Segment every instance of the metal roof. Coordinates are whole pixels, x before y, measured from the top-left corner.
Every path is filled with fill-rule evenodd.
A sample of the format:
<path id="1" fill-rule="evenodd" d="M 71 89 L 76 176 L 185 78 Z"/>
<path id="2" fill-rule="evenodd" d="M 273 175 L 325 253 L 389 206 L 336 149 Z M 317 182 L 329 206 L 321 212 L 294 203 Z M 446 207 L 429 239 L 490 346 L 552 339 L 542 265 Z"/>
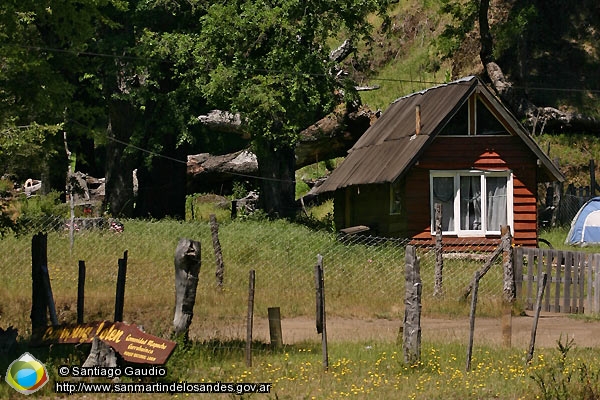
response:
<path id="1" fill-rule="evenodd" d="M 549 176 L 561 181 L 565 178 L 512 115 L 501 104 L 477 77 L 471 76 L 450 83 L 434 87 L 402 97 L 394 101 L 376 122 L 367 130 L 350 150 L 346 158 L 339 167 L 335 169 L 327 180 L 317 190 L 317 194 L 354 185 L 383 183 L 394 181 L 414 164 L 420 155 L 475 90 L 490 99 L 501 114 L 508 122 L 513 133 L 519 136 L 541 161 Z M 420 133 L 416 134 L 416 107 L 420 107 Z"/>

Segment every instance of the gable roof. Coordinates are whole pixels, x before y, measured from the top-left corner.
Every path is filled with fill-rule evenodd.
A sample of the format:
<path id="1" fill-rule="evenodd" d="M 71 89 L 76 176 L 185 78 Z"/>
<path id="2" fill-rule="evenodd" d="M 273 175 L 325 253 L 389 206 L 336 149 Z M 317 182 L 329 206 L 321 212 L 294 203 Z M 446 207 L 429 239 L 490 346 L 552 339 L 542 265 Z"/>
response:
<path id="1" fill-rule="evenodd" d="M 332 173 L 322 185 L 317 188 L 316 192 L 321 193 L 355 185 L 374 184 L 394 181 L 404 174 L 418 159 L 422 153 L 471 95 L 476 92 L 485 97 L 502 119 L 509 133 L 519 136 L 540 161 L 541 167 L 550 179 L 563 181 L 564 177 L 557 167 L 531 138 L 525 129 L 477 77 L 471 76 L 450 83 L 441 85 L 408 95 L 395 100 L 376 122 L 367 130 L 349 151 L 345 160 Z M 421 117 L 420 132 L 416 135 L 415 110 L 419 105 Z"/>

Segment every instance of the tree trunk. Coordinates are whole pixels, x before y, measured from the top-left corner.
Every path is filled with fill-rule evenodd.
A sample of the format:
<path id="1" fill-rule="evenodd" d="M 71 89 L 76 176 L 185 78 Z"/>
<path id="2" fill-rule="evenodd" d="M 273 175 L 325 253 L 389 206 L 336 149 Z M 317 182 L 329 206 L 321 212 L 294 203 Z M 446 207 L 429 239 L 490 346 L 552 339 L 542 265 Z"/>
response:
<path id="1" fill-rule="evenodd" d="M 259 196 L 260 206 L 268 215 L 278 218 L 286 218 L 294 216 L 297 209 L 295 202 L 295 156 L 293 148 L 287 147 L 275 148 L 272 143 L 262 139 L 257 139 L 255 143 L 259 174 L 260 184 L 260 194 Z"/>
<path id="2" fill-rule="evenodd" d="M 345 156 L 347 152 L 378 117 L 379 113 L 373 111 L 366 107 L 362 107 L 355 111 L 349 112 L 344 107 L 340 107 L 301 132 L 300 137 L 295 149 L 296 168 L 337 157 Z M 201 192 L 213 190 L 217 187 L 223 192 L 229 192 L 232 182 L 236 179 L 258 176 L 258 162 L 255 154 L 246 149 L 238 152 L 222 155 L 213 155 L 206 153 L 188 156 L 187 169 L 187 177 L 188 193 Z M 220 129 L 227 130 L 231 125 L 224 121 Z"/>
<path id="3" fill-rule="evenodd" d="M 512 83 L 504 74 L 501 68 L 495 61 L 493 55 L 493 40 L 490 33 L 488 16 L 489 0 L 481 0 L 479 10 L 479 23 L 481 43 L 480 58 L 487 74 L 495 90 L 500 97 L 512 110 L 519 118 L 525 120 L 525 124 L 535 134 L 536 128 L 540 134 L 546 129 L 553 131 L 585 132 L 600 133 L 600 119 L 573 112 L 567 112 L 551 107 L 538 107 L 525 97 L 517 93 L 514 89 Z"/>
<path id="4" fill-rule="evenodd" d="M 489 0 L 481 0 L 480 2 L 479 13 L 478 18 L 479 16 L 480 40 L 481 42 L 480 57 L 484 65 L 493 60 L 493 40 L 490 31 L 488 19 Z"/>
<path id="5" fill-rule="evenodd" d="M 151 169 L 144 166 L 138 168 L 137 174 L 139 186 L 136 202 L 136 207 L 135 212 L 137 216 L 144 217 L 150 216 L 159 219 L 168 216 L 178 219 L 185 219 L 186 174 L 186 165 L 172 160 L 185 158 L 182 154 L 178 154 L 174 151 L 169 153 L 171 159 L 160 157 L 161 158 L 153 157 Z"/>
<path id="6" fill-rule="evenodd" d="M 107 130 L 107 136 L 109 140 L 106 146 L 106 167 L 105 206 L 114 217 L 121 216 L 131 217 L 133 214 L 133 180 L 132 176 L 133 170 L 131 156 L 125 153 L 126 146 L 133 131 L 134 121 L 134 111 L 129 103 L 125 101 L 111 100 L 109 106 L 109 122 Z"/>

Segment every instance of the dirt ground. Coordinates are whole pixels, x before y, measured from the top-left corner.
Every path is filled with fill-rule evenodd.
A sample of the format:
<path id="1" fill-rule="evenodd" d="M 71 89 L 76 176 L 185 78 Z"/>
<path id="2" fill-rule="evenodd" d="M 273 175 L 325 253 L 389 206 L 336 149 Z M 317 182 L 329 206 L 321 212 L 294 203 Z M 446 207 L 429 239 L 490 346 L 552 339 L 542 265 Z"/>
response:
<path id="1" fill-rule="evenodd" d="M 535 341 L 536 348 L 555 347 L 560 337 L 574 338 L 576 347 L 594 347 L 600 345 L 600 321 L 589 322 L 560 314 L 551 314 L 545 313 L 539 319 Z M 360 342 L 376 341 L 385 342 L 395 342 L 403 321 L 382 319 L 363 320 L 332 317 L 327 317 L 327 336 L 330 343 L 343 341 Z M 423 341 L 432 342 L 441 341 L 448 342 L 469 343 L 469 318 L 448 319 L 444 318 L 423 318 L 421 322 Z M 307 317 L 283 318 L 281 322 L 283 340 L 286 345 L 306 341 L 320 341 L 321 336 L 317 334 L 315 320 Z M 476 318 L 475 323 L 474 343 L 490 345 L 503 345 L 502 324 L 501 318 Z M 525 316 L 513 316 L 511 343 L 513 347 L 527 349 L 530 343 L 534 319 L 532 314 Z M 194 334 L 205 339 L 218 338 L 246 338 L 246 324 L 219 326 L 196 327 Z M 268 319 L 264 318 L 255 318 L 253 326 L 253 336 L 255 340 L 269 341 Z"/>

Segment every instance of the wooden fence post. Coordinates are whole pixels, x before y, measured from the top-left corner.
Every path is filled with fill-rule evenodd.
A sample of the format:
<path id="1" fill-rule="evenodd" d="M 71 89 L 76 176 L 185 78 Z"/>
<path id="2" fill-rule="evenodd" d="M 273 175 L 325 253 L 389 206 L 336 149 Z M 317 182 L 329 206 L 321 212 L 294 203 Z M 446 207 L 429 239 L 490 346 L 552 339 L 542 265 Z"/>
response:
<path id="1" fill-rule="evenodd" d="M 283 347 L 282 331 L 281 324 L 280 307 L 269 307 L 268 310 L 269 330 L 270 334 L 270 341 L 273 348 L 279 349 Z"/>
<path id="2" fill-rule="evenodd" d="M 222 252 L 218 234 L 218 223 L 215 214 L 210 214 L 210 226 L 212 238 L 213 247 L 215 255 L 216 267 L 216 272 L 215 272 L 217 287 L 222 289 L 223 285 L 224 271 L 224 266 Z"/>
<path id="3" fill-rule="evenodd" d="M 118 271 L 116 291 L 114 322 L 123 321 L 124 298 L 125 292 L 125 288 L 127 268 L 127 261 L 128 251 L 126 250 L 124 254 L 123 258 L 118 260 Z"/>
<path id="4" fill-rule="evenodd" d="M 237 200 L 232 200 L 231 203 L 231 219 L 233 220 L 237 218 Z"/>
<path id="5" fill-rule="evenodd" d="M 439 202 L 434 205 L 435 211 L 435 225 L 436 233 L 435 252 L 436 258 L 434 291 L 433 292 L 433 297 L 439 297 L 443 296 L 443 248 L 442 221 L 442 206 Z"/>
<path id="6" fill-rule="evenodd" d="M 529 348 L 526 363 L 528 364 L 532 361 L 535 346 L 535 342 L 539 318 L 542 306 L 542 301 L 547 282 L 548 275 L 545 271 L 542 276 L 541 284 L 539 288 L 537 297 L 535 314 L 532 329 Z"/>
<path id="7" fill-rule="evenodd" d="M 416 250 L 414 246 L 406 245 L 405 265 L 405 311 L 403 331 L 403 350 L 405 363 L 412 365 L 420 360 L 421 334 L 420 317 L 421 319 L 421 301 L 422 287 L 420 275 L 420 260 L 416 254 Z"/>
<path id="8" fill-rule="evenodd" d="M 590 197 L 595 197 L 596 195 L 596 190 L 598 186 L 596 182 L 595 173 L 595 163 L 594 159 L 590 159 L 589 165 L 590 179 Z"/>
<path id="9" fill-rule="evenodd" d="M 563 190 L 563 186 L 562 182 L 556 181 L 552 182 L 553 188 L 553 193 L 552 206 L 551 227 L 555 227 L 559 221 L 560 210 L 562 194 Z M 555 157 L 554 162 L 557 167 L 559 166 L 559 159 Z"/>
<path id="10" fill-rule="evenodd" d="M 510 226 L 501 226 L 503 255 L 503 268 L 504 274 L 503 285 L 503 307 L 502 326 L 503 344 L 507 347 L 511 347 L 512 327 L 512 308 L 515 298 L 515 281 L 513 260 L 512 241 Z"/>
<path id="11" fill-rule="evenodd" d="M 86 270 L 85 261 L 79 259 L 78 270 L 78 280 L 77 303 L 77 324 L 84 324 L 84 304 L 85 282 Z"/>
<path id="12" fill-rule="evenodd" d="M 475 271 L 472 286 L 472 297 L 470 313 L 470 330 L 469 341 L 467 350 L 466 365 L 466 372 L 470 371 L 471 367 L 472 353 L 474 338 L 475 323 L 476 309 L 478 298 L 478 288 L 481 275 L 479 271 Z"/>
<path id="13" fill-rule="evenodd" d="M 179 240 L 175 253 L 174 261 L 175 267 L 175 290 L 176 296 L 175 311 L 173 323 L 174 327 L 174 336 L 178 336 L 183 335 L 184 340 L 187 340 L 189 327 L 193 317 L 193 308 L 195 304 L 198 276 L 201 265 L 201 247 L 200 242 L 184 238 Z"/>
<path id="14" fill-rule="evenodd" d="M 53 292 L 52 292 L 48 269 L 46 265 L 41 267 L 42 272 L 42 276 L 44 287 L 45 294 L 47 299 L 48 309 L 50 316 L 51 322 L 53 326 L 59 326 L 56 310 L 55 303 L 53 297 Z"/>
<path id="15" fill-rule="evenodd" d="M 595 314 L 600 313 L 600 254 L 592 254 L 589 259 L 587 283 L 587 305 L 585 309 L 585 314 Z"/>
<path id="16" fill-rule="evenodd" d="M 316 318 L 317 332 L 322 334 L 322 364 L 325 371 L 328 371 L 328 347 L 327 338 L 326 319 L 325 302 L 324 281 L 323 258 L 320 254 L 317 257 L 317 263 L 315 267 L 316 298 Z"/>
<path id="17" fill-rule="evenodd" d="M 255 282 L 255 270 L 250 270 L 249 275 L 249 284 L 248 301 L 247 324 L 246 346 L 245 351 L 246 366 L 251 367 L 252 365 L 252 351 L 253 329 L 253 318 L 254 304 Z"/>
<path id="18" fill-rule="evenodd" d="M 33 236 L 32 241 L 32 306 L 30 315 L 32 324 L 32 334 L 35 335 L 40 331 L 47 327 L 47 313 L 48 303 L 44 286 L 42 267 L 47 264 L 47 234 L 38 233 Z"/>

